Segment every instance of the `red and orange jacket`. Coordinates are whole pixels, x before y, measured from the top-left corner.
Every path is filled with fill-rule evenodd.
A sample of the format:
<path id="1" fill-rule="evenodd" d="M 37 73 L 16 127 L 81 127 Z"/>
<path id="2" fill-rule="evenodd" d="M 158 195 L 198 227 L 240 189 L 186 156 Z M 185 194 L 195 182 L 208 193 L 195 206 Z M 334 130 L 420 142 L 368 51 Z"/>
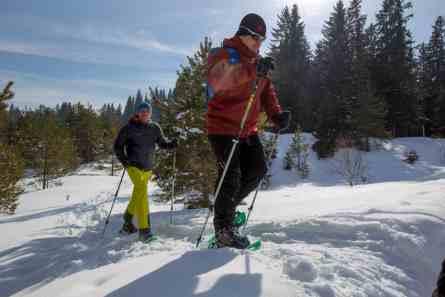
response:
<path id="1" fill-rule="evenodd" d="M 209 101 L 206 121 L 208 135 L 226 135 L 237 136 L 239 132 L 242 118 L 249 100 L 255 89 L 255 85 L 257 82 L 257 76 L 256 67 L 258 59 L 258 55 L 250 51 L 242 42 L 240 38 L 236 36 L 230 39 L 225 39 L 223 43 L 223 47 L 214 50 L 209 54 L 208 63 L 207 84 Z M 257 125 L 260 112 L 264 110 L 270 120 L 282 110 L 278 102 L 277 96 L 272 83 L 269 78 L 260 78 L 258 82 L 255 99 L 248 116 L 240 138 L 244 138 L 257 133 Z"/>

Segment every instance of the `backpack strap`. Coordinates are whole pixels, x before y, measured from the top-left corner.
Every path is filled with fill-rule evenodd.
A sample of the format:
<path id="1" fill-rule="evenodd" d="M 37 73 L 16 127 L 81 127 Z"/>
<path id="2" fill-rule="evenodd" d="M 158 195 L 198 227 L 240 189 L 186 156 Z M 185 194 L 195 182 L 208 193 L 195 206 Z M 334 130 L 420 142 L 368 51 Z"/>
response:
<path id="1" fill-rule="evenodd" d="M 240 63 L 241 58 L 239 53 L 235 48 L 223 47 L 217 47 L 219 48 L 214 48 L 210 50 L 210 55 L 214 55 L 218 53 L 219 51 L 223 50 L 227 51 L 227 52 L 229 56 L 228 62 L 230 65 L 234 65 Z M 213 89 L 206 81 L 206 93 L 207 103 L 212 99 L 215 94 Z"/>

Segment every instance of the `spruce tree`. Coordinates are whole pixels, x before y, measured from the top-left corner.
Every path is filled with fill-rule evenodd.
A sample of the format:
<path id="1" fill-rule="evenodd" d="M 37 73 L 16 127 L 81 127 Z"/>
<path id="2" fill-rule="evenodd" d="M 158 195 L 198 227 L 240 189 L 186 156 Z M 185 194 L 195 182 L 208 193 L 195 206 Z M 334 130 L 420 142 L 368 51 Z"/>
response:
<path id="1" fill-rule="evenodd" d="M 86 163 L 95 161 L 102 155 L 103 149 L 103 141 L 104 133 L 102 129 L 100 129 L 100 120 L 98 115 L 94 110 L 91 105 L 85 106 L 79 103 L 74 106 L 72 115 L 68 123 L 69 127 L 74 139 L 75 145 L 77 149 L 77 154 L 80 158 L 81 163 Z"/>
<path id="2" fill-rule="evenodd" d="M 418 124 L 418 101 L 415 86 L 416 84 L 414 72 L 414 60 L 411 34 L 407 26 L 412 16 L 406 12 L 412 8 L 412 3 L 404 0 L 384 0 L 381 9 L 376 16 L 375 32 L 376 32 L 375 44 L 371 46 L 375 49 L 375 56 L 372 62 L 372 76 L 376 89 L 376 96 L 385 100 L 388 110 L 386 117 L 386 128 L 390 130 L 394 137 L 418 135 L 420 130 Z"/>
<path id="3" fill-rule="evenodd" d="M 422 42 L 418 47 L 418 55 L 416 69 L 416 73 L 418 84 L 419 102 L 421 109 L 420 121 L 422 126 L 422 136 L 431 136 L 432 124 L 432 118 L 434 113 L 430 95 L 429 93 L 429 89 L 431 82 L 431 78 L 429 77 L 431 73 L 428 68 L 429 66 L 428 59 L 429 61 L 429 55 L 426 42 Z"/>
<path id="4" fill-rule="evenodd" d="M 55 111 L 42 106 L 34 111 L 26 111 L 18 126 L 20 150 L 25 158 L 27 168 L 34 169 L 44 189 L 48 188 L 49 184 L 51 180 L 64 175 L 76 168 L 78 164 L 78 160 L 74 143 L 69 130 L 57 121 L 57 117 Z"/>
<path id="5" fill-rule="evenodd" d="M 7 105 L 6 101 L 11 99 L 14 97 L 14 93 L 11 89 L 13 82 L 8 82 L 1 93 L 0 94 L 0 131 L 5 132 L 5 129 L 7 125 L 8 115 L 7 109 Z M 1 136 L 4 137 L 3 133 Z"/>
<path id="6" fill-rule="evenodd" d="M 154 89 L 150 87 L 149 89 L 150 95 L 150 99 L 148 100 L 150 103 L 157 102 L 164 102 L 169 99 L 164 89 L 154 88 Z M 161 112 L 158 104 L 152 104 L 152 119 L 157 122 L 159 122 L 161 117 Z M 171 91 L 172 90 L 169 90 L 169 95 Z"/>
<path id="7" fill-rule="evenodd" d="M 14 147 L 0 142 L 0 213 L 13 214 L 18 206 L 18 196 L 22 191 L 21 187 L 17 184 L 23 174 L 23 164 L 19 154 L 16 153 Z"/>
<path id="8" fill-rule="evenodd" d="M 445 73 L 445 22 L 443 17 L 439 16 L 433 26 L 433 31 L 429 42 L 420 45 L 418 70 L 422 109 L 425 116 L 425 132 L 427 136 L 435 135 L 438 136 L 444 136 L 445 134 Z"/>
<path id="9" fill-rule="evenodd" d="M 292 122 L 290 126 L 291 131 L 300 125 L 307 130 L 312 129 L 312 122 L 311 120 L 312 110 L 309 98 L 310 52 L 310 48 L 304 32 L 305 26 L 299 13 L 298 7 L 295 3 L 292 7 L 286 6 L 278 16 L 277 26 L 273 30 L 272 34 L 273 38 L 269 55 L 274 58 L 275 64 L 275 71 L 273 71 L 273 80 L 276 87 L 280 102 L 283 107 L 292 111 Z"/>
<path id="10" fill-rule="evenodd" d="M 369 151 L 370 147 L 369 141 L 370 137 L 386 137 L 384 122 L 384 118 L 386 114 L 386 106 L 383 100 L 375 95 L 375 88 L 372 82 L 369 68 L 370 58 L 373 49 L 370 47 L 370 38 L 365 31 L 366 16 L 361 13 L 362 5 L 362 0 L 352 0 L 347 11 L 347 23 L 348 39 L 351 56 L 350 57 L 350 69 L 349 104 L 351 112 L 351 136 L 355 145 L 364 150 Z M 371 30 L 368 34 L 372 34 Z"/>
<path id="11" fill-rule="evenodd" d="M 127 123 L 131 117 L 134 113 L 135 109 L 134 104 L 135 106 L 133 97 L 129 96 L 126 103 L 123 114 L 123 120 L 122 118 L 123 123 Z"/>
<path id="12" fill-rule="evenodd" d="M 114 142 L 117 136 L 118 132 L 121 127 L 121 121 L 122 115 L 119 108 L 117 110 L 112 103 L 111 105 L 107 104 L 109 105 L 104 105 L 100 111 L 100 116 L 101 129 L 103 129 L 103 143 L 102 156 L 106 158 L 110 158 L 111 162 L 111 175 L 113 176 L 117 168 L 116 169 L 117 161 L 113 149 Z"/>
<path id="13" fill-rule="evenodd" d="M 317 74 L 320 91 L 317 105 L 318 107 L 314 132 L 314 136 L 319 140 L 313 145 L 320 159 L 331 156 L 335 153 L 337 137 L 349 137 L 352 130 L 352 111 L 350 91 L 350 59 L 351 55 L 348 38 L 346 10 L 342 1 L 338 1 L 328 21 L 326 22 L 322 32 L 323 38 L 317 46 L 317 50 L 314 63 Z"/>
<path id="14" fill-rule="evenodd" d="M 11 89 L 13 83 L 9 82 L 0 94 L 0 212 L 3 213 L 13 214 L 18 204 L 18 196 L 22 190 L 18 184 L 17 184 L 23 174 L 23 163 L 21 157 L 17 152 L 17 148 L 15 144 L 7 144 L 8 140 L 5 136 L 7 133 L 8 118 L 7 105 L 6 101 L 12 99 L 14 95 L 13 91 Z"/>
<path id="15" fill-rule="evenodd" d="M 136 111 L 136 108 L 144 101 L 143 98 L 142 94 L 140 90 L 137 90 L 137 92 L 134 103 L 134 107 L 133 111 Z"/>

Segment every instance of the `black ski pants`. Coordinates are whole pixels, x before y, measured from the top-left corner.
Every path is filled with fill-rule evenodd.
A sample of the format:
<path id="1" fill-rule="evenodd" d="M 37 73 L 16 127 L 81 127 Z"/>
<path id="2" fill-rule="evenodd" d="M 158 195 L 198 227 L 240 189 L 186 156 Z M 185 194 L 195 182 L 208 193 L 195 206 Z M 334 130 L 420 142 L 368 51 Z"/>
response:
<path id="1" fill-rule="evenodd" d="M 239 141 L 229 166 L 219 194 L 214 205 L 214 222 L 215 232 L 223 228 L 232 226 L 236 208 L 246 196 L 257 187 L 267 171 L 267 167 L 263 147 L 258 135 L 253 135 Z M 223 135 L 209 135 L 208 137 L 217 161 L 218 171 L 219 176 L 216 186 L 217 186 L 224 170 L 225 164 L 229 156 L 235 137 Z"/>

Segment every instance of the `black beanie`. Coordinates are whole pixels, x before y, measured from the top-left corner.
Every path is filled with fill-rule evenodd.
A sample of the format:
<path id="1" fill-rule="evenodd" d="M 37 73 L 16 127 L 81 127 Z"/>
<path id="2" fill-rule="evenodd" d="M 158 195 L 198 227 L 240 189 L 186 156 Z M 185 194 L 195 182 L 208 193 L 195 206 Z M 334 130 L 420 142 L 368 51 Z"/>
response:
<path id="1" fill-rule="evenodd" d="M 241 21 L 239 28 L 236 34 L 238 36 L 248 35 L 252 35 L 249 31 L 249 30 L 254 32 L 264 37 L 265 39 L 266 35 L 266 25 L 262 17 L 256 14 L 252 13 L 250 13 L 245 16 Z"/>

